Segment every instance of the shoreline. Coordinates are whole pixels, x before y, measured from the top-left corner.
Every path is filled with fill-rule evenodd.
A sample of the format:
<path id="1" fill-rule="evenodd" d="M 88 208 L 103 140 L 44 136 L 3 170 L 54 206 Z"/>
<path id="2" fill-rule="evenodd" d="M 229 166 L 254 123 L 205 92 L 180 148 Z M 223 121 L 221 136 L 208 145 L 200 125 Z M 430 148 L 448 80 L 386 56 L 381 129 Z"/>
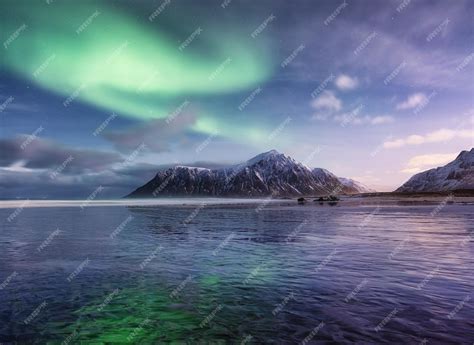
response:
<path id="1" fill-rule="evenodd" d="M 320 196 L 303 196 L 307 201 L 305 205 L 298 205 L 297 201 L 298 197 L 256 198 L 250 198 L 186 197 L 170 197 L 146 199 L 119 199 L 97 200 L 44 200 L 46 199 L 36 200 L 29 199 L 23 200 L 0 200 L 0 209 L 48 208 L 49 207 L 77 207 L 84 209 L 91 207 L 111 207 L 115 206 L 138 207 L 183 206 L 197 206 L 205 204 L 207 206 L 228 206 L 274 204 L 281 204 L 287 206 L 316 206 L 321 207 L 318 202 L 313 201 Z M 474 205 L 474 191 L 470 191 L 467 196 L 465 192 L 459 193 L 378 193 L 347 195 L 341 195 L 340 199 L 335 207 L 346 206 L 392 206 L 435 205 L 439 204 Z M 328 206 L 325 201 L 324 206 Z"/>

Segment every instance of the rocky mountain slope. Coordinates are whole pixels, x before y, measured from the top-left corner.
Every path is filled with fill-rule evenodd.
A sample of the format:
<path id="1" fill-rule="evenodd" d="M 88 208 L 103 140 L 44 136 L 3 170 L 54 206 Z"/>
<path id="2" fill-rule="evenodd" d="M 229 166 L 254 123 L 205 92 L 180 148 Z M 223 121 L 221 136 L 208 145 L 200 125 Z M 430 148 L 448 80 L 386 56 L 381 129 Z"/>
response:
<path id="1" fill-rule="evenodd" d="M 361 183 L 352 179 L 348 178 L 338 177 L 339 181 L 347 188 L 352 191 L 350 192 L 353 193 L 375 193 L 376 191 Z"/>
<path id="2" fill-rule="evenodd" d="M 462 151 L 455 160 L 442 167 L 432 169 L 416 174 L 400 187 L 395 192 L 440 192 L 451 191 L 461 189 L 474 189 L 474 147 L 469 151 Z"/>
<path id="3" fill-rule="evenodd" d="M 335 175 L 324 169 L 317 168 L 312 171 L 307 167 L 288 156 L 274 150 L 261 154 L 243 163 L 226 168 L 213 169 L 185 166 L 177 166 L 159 171 L 153 179 L 127 196 L 135 198 L 145 198 L 165 196 L 236 196 L 245 197 L 268 196 L 289 196 L 335 194 L 345 193 L 350 194 L 361 192 L 356 188 L 343 184 Z"/>

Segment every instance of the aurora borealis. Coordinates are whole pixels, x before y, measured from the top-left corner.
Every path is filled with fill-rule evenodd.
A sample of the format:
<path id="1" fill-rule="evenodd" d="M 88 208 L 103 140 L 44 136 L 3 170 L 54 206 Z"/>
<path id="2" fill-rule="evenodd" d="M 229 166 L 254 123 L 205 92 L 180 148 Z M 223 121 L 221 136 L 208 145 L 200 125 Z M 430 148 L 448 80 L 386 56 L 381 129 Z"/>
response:
<path id="1" fill-rule="evenodd" d="M 377 189 L 388 190 L 399 185 L 413 173 L 442 163 L 460 151 L 472 147 L 472 136 L 466 135 L 472 128 L 472 42 L 473 28 L 469 17 L 473 4 L 463 0 L 452 6 L 441 0 L 432 3 L 429 18 L 424 18 L 424 1 L 401 7 L 397 0 L 385 3 L 353 1 L 342 6 L 331 1 L 300 0 L 294 3 L 283 1 L 192 1 L 188 0 L 136 1 L 3 0 L 0 6 L 1 57 L 0 110 L 0 141 L 5 149 L 29 136 L 31 143 L 27 149 L 3 156 L 0 165 L 3 183 L 0 187 L 7 195 L 22 197 L 31 192 L 47 197 L 53 189 L 78 184 L 91 188 L 107 180 L 111 196 L 116 196 L 163 164 L 188 163 L 232 164 L 258 153 L 275 148 L 313 167 L 324 167 L 339 175 L 353 177 Z M 110 155 L 109 161 L 116 162 L 119 154 L 125 161 L 143 142 L 147 149 L 138 154 L 128 173 L 115 164 L 99 171 L 89 165 L 65 170 L 45 193 L 35 182 L 48 172 L 31 165 L 29 150 L 57 158 L 40 167 L 54 171 L 64 163 L 63 152 L 74 152 L 79 155 Z M 424 144 L 410 144 L 410 138 L 435 138 L 418 141 Z M 57 148 L 58 152 L 45 152 L 44 147 Z M 440 133 L 451 133 L 447 143 Z M 26 175 L 32 186 L 22 185 Z M 408 142 L 401 147 L 392 142 Z"/>
<path id="2" fill-rule="evenodd" d="M 183 100 L 201 95 L 213 95 L 250 88 L 267 79 L 270 75 L 269 56 L 246 44 L 235 28 L 222 33 L 213 22 L 207 24 L 204 31 L 199 27 L 198 35 L 185 36 L 193 26 L 184 24 L 180 28 L 180 34 L 171 34 L 157 28 L 159 19 L 153 20 L 133 17 L 105 3 L 83 2 L 79 3 L 59 2 L 48 5 L 42 2 L 21 2 L 12 6 L 2 19 L 6 32 L 18 32 L 18 18 L 28 23 L 18 35 L 19 39 L 5 47 L 3 63 L 8 69 L 38 85 L 63 97 L 65 107 L 75 100 L 91 104 L 122 115 L 142 119 L 164 118 Z M 203 111 L 194 128 L 208 134 L 215 130 L 208 118 L 213 116 Z M 181 38 L 185 43 L 176 44 Z"/>

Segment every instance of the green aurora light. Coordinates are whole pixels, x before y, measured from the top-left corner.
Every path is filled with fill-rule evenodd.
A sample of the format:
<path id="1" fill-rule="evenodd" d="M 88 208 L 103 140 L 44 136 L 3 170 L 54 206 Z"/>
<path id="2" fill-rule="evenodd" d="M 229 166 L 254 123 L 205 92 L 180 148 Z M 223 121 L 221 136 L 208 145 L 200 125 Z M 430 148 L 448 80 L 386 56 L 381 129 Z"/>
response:
<path id="1" fill-rule="evenodd" d="M 180 21 L 179 26 L 186 33 L 173 36 L 169 31 L 160 30 L 158 22 L 168 13 L 163 13 L 152 22 L 145 16 L 140 19 L 106 3 L 52 1 L 48 3 L 19 1 L 9 4 L 9 10 L 0 13 L 4 46 L 2 66 L 11 72 L 63 97 L 63 104 L 67 106 L 73 102 L 80 101 L 126 116 L 146 120 L 165 117 L 186 99 L 212 96 L 252 89 L 269 78 L 271 71 L 271 64 L 265 52 L 266 43 L 263 37 L 256 43 L 245 30 L 239 31 L 235 25 L 224 33 L 215 22 L 207 22 L 201 26 L 202 32 L 192 35 L 198 28 Z M 249 139 L 257 140 L 265 133 L 255 126 L 247 128 L 235 121 L 229 121 L 206 111 L 199 114 L 193 129 L 202 133 L 216 133 L 231 137 L 244 130 L 250 130 Z M 179 49 L 190 37 L 194 37 L 185 48 Z"/>

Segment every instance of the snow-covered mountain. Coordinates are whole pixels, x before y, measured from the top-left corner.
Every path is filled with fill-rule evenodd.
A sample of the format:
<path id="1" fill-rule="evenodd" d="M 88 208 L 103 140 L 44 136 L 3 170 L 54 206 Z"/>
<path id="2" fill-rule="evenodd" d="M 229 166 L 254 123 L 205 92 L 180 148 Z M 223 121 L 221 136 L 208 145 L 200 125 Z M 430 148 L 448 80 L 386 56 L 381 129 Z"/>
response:
<path id="1" fill-rule="evenodd" d="M 344 185 L 335 175 L 324 169 L 316 169 L 312 170 L 290 157 L 274 150 L 260 154 L 243 163 L 226 168 L 213 169 L 185 166 L 177 166 L 159 171 L 153 179 L 127 196 L 128 197 L 145 198 L 165 196 L 287 196 L 351 193 L 358 193 L 358 191 Z"/>
<path id="2" fill-rule="evenodd" d="M 348 188 L 354 192 L 351 193 L 372 193 L 377 192 L 373 189 L 372 189 L 358 181 L 348 178 L 338 177 L 340 178 L 338 178 L 341 183 Z"/>
<path id="3" fill-rule="evenodd" d="M 474 147 L 469 151 L 462 151 L 455 160 L 442 167 L 432 169 L 416 174 L 400 187 L 395 192 L 434 192 L 451 191 L 461 189 L 474 189 Z"/>

